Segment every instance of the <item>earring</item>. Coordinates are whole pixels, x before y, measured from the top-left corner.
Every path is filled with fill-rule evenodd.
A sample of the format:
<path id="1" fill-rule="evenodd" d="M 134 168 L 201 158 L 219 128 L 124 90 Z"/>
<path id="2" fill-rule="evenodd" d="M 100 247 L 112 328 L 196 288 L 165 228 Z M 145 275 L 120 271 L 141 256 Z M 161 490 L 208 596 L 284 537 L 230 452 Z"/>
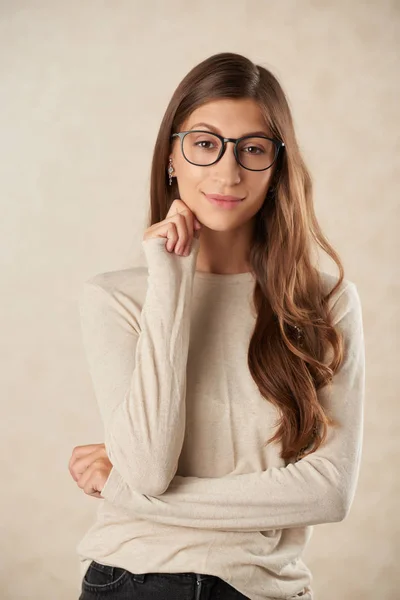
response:
<path id="1" fill-rule="evenodd" d="M 304 337 L 304 333 L 302 329 L 298 326 L 297 325 L 293 325 L 293 327 L 296 332 L 296 334 L 297 340 L 300 346 L 303 346 Z"/>
<path id="2" fill-rule="evenodd" d="M 169 174 L 169 184 L 171 187 L 172 183 L 172 173 L 174 170 L 173 166 L 172 165 L 172 159 L 170 156 L 169 161 L 169 166 L 167 170 Z"/>

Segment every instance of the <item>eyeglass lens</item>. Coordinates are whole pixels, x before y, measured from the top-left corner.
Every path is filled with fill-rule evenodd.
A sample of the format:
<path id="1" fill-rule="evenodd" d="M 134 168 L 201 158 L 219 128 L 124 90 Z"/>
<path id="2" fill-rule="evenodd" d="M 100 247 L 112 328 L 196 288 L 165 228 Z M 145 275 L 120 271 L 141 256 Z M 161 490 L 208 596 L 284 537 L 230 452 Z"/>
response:
<path id="1" fill-rule="evenodd" d="M 198 132 L 194 131 L 185 135 L 183 142 L 183 153 L 187 160 L 199 166 L 207 166 L 215 162 L 218 158 L 222 149 L 222 143 L 220 139 L 212 133 L 206 132 Z M 254 170 L 263 170 L 271 166 L 276 157 L 277 149 L 273 141 L 267 139 L 260 136 L 248 137 L 240 141 L 237 148 L 239 162 L 243 167 Z"/>

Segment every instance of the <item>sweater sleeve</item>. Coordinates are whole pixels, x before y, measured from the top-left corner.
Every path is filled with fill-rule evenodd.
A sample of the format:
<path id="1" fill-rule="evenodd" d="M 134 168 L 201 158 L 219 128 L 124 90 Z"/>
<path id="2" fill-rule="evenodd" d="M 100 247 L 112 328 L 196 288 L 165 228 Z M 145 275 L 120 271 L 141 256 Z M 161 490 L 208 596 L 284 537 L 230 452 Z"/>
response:
<path id="1" fill-rule="evenodd" d="M 141 241 L 148 267 L 146 295 L 139 318 L 133 319 L 128 307 L 126 294 L 115 286 L 102 284 L 104 274 L 97 275 L 85 282 L 79 304 L 82 338 L 91 377 L 105 432 L 105 445 L 108 456 L 131 490 L 145 494 L 162 494 L 170 483 L 176 471 L 184 439 L 186 416 L 186 372 L 190 333 L 191 297 L 199 240 L 194 238 L 190 254 L 186 257 L 170 253 L 165 248 L 166 238 L 151 238 Z"/>
<path id="2" fill-rule="evenodd" d="M 349 512 L 355 493 L 359 473 L 363 438 L 363 414 L 365 379 L 365 355 L 361 305 L 356 285 L 349 281 L 333 306 L 334 322 L 344 336 L 344 361 L 334 376 L 330 389 L 324 388 L 318 391 L 319 398 L 324 408 L 341 423 L 339 428 L 329 428 L 327 441 L 311 454 L 296 462 L 283 467 L 271 467 L 264 471 L 242 474 L 229 475 L 218 478 L 204 478 L 175 476 L 165 493 L 157 497 L 136 494 L 123 479 L 115 468 L 111 470 L 110 477 L 114 485 L 104 487 L 101 493 L 103 497 L 129 511 L 135 512 L 138 517 L 172 525 L 227 530 L 257 531 L 269 529 L 298 527 L 343 520 Z"/>

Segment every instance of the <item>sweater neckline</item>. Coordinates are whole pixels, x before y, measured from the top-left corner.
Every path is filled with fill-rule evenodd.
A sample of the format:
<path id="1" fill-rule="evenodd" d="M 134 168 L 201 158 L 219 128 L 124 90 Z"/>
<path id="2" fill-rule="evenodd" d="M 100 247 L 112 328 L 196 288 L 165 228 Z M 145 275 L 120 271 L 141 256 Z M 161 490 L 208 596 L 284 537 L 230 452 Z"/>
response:
<path id="1" fill-rule="evenodd" d="M 195 269 L 194 274 L 194 279 L 210 282 L 216 284 L 234 284 L 243 283 L 241 284 L 254 283 L 255 281 L 255 277 L 251 271 L 239 273 L 225 274 L 216 273 L 199 271 Z M 193 247 L 197 254 L 200 244 L 199 238 L 193 238 Z"/>
<path id="2" fill-rule="evenodd" d="M 194 273 L 195 279 L 199 279 L 219 284 L 234 283 L 254 283 L 255 280 L 252 272 L 247 272 L 228 274 L 224 274 L 208 272 L 204 272 L 195 270 Z"/>

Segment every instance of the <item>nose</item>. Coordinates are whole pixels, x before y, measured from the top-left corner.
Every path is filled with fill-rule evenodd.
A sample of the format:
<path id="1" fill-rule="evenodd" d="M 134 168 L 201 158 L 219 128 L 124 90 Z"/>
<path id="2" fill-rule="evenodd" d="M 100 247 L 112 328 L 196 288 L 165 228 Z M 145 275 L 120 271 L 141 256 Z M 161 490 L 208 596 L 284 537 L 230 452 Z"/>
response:
<path id="1" fill-rule="evenodd" d="M 237 161 L 234 152 L 234 143 L 229 141 L 225 143 L 224 151 L 219 161 L 209 168 L 213 168 L 215 178 L 225 183 L 227 187 L 236 184 L 240 182 L 242 168 Z"/>

